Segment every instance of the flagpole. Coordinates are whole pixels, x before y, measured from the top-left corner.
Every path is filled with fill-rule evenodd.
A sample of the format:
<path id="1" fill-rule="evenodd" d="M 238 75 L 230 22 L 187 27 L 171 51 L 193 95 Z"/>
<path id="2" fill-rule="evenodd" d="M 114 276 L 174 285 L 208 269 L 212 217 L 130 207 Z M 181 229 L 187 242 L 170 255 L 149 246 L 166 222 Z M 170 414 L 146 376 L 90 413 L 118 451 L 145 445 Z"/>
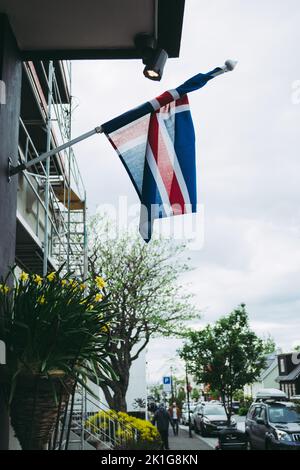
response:
<path id="1" fill-rule="evenodd" d="M 37 157 L 27 162 L 23 162 L 22 164 L 16 166 L 12 166 L 9 162 L 9 177 L 17 174 L 35 165 L 60 152 L 61 151 L 66 149 L 84 140 L 85 140 L 94 135 L 103 133 L 103 129 L 100 125 L 92 130 L 77 137 L 49 151 L 44 153 Z"/>

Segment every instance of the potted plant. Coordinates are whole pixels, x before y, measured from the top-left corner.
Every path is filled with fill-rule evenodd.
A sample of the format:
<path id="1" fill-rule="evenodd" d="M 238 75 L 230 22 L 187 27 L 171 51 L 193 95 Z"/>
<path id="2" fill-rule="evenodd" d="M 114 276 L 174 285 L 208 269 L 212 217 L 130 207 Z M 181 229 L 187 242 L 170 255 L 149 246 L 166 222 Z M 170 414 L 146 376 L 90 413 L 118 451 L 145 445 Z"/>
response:
<path id="1" fill-rule="evenodd" d="M 87 379 L 97 381 L 106 375 L 113 375 L 106 352 L 107 345 L 110 340 L 109 324 L 112 320 L 109 311 L 108 297 L 105 292 L 105 281 L 100 277 L 80 282 L 69 273 L 62 276 L 61 270 L 48 274 L 44 279 L 38 275 L 22 272 L 17 279 L 13 269 L 14 287 L 10 289 L 4 281 L 0 286 L 0 339 L 5 342 L 7 359 L 5 377 L 6 387 L 12 425 L 23 449 L 41 449 L 46 448 L 54 428 L 58 412 L 62 411 L 77 382 L 86 387 Z"/>

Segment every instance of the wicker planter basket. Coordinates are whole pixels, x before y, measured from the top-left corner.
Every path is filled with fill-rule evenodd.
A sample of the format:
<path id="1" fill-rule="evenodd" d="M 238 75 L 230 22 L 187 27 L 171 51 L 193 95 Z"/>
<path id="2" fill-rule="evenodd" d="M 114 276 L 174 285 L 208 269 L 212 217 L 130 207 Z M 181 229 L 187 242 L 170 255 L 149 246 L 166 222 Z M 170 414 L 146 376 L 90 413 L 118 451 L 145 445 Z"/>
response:
<path id="1" fill-rule="evenodd" d="M 39 450 L 46 449 L 55 426 L 58 412 L 62 412 L 66 405 L 69 396 L 73 389 L 74 383 L 73 379 L 62 377 L 54 376 L 50 378 L 31 375 L 24 375 L 18 377 L 10 412 L 12 426 L 23 450 Z M 59 402 L 62 404 L 59 408 Z M 55 393 L 57 398 L 55 400 Z"/>

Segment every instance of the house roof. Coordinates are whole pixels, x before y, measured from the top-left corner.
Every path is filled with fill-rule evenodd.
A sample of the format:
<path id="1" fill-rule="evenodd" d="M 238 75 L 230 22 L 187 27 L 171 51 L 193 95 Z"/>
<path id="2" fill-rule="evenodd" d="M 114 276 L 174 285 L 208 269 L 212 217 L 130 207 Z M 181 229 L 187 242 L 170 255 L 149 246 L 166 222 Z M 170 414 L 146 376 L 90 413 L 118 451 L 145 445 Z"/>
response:
<path id="1" fill-rule="evenodd" d="M 8 16 L 19 47 L 25 60 L 52 58 L 50 59 L 118 59 L 141 58 L 141 52 L 137 50 L 134 39 L 137 34 L 144 33 L 157 37 L 159 46 L 165 49 L 170 57 L 179 57 L 185 0 L 52 0 L 47 2 L 38 0 L 0 0 L 0 12 Z"/>
<path id="2" fill-rule="evenodd" d="M 277 353 L 270 353 L 272 354 L 268 354 L 265 359 L 266 361 L 266 365 L 265 369 L 261 372 L 260 379 L 260 380 L 264 380 L 272 371 L 278 367 Z"/>
<path id="3" fill-rule="evenodd" d="M 300 375 L 300 363 L 294 370 L 287 375 L 279 375 L 277 379 L 275 380 L 278 382 L 292 382 L 297 379 Z"/>

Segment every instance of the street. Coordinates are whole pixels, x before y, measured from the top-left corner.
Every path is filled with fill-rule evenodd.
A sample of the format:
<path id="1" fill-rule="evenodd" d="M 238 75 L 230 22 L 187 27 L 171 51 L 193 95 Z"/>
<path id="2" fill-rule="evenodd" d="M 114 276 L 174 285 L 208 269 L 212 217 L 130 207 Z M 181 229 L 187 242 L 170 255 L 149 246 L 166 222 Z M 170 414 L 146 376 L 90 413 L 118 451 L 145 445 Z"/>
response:
<path id="1" fill-rule="evenodd" d="M 214 450 L 216 446 L 218 441 L 216 437 L 202 437 L 193 431 L 192 434 L 193 438 L 189 438 L 188 427 L 181 425 L 180 426 L 179 436 L 173 436 L 173 432 L 170 430 L 170 437 L 169 441 L 171 450 Z M 234 416 L 237 422 L 237 426 L 240 430 L 244 431 L 245 427 L 245 417 L 238 416 Z"/>

